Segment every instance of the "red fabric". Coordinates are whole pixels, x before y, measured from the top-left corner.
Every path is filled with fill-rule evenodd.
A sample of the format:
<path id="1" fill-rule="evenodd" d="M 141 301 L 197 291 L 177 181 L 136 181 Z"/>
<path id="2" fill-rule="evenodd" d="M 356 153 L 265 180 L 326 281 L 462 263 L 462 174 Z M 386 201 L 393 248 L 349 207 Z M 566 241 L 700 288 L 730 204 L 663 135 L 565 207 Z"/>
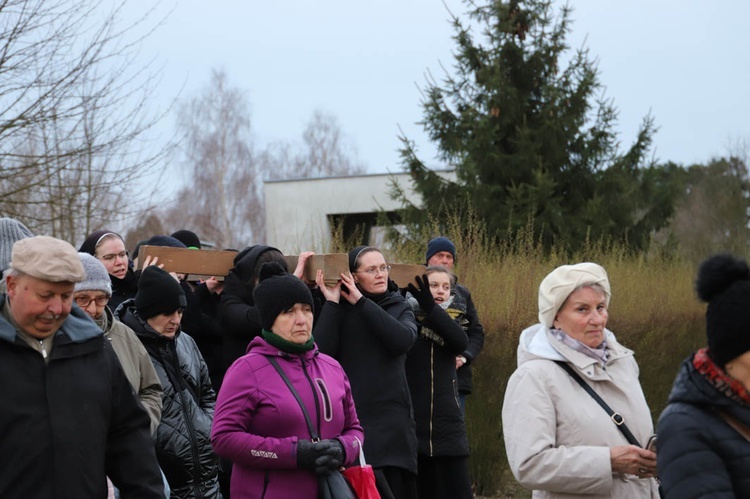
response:
<path id="1" fill-rule="evenodd" d="M 728 375 L 728 374 L 714 363 L 709 354 L 708 349 L 704 348 L 697 351 L 693 358 L 693 364 L 697 371 L 701 374 L 716 388 L 725 395 L 731 399 L 746 404 L 750 404 L 750 395 L 742 383 Z"/>
<path id="2" fill-rule="evenodd" d="M 376 487 L 375 476 L 371 465 L 355 465 L 344 470 L 343 473 L 357 495 L 357 499 L 382 499 Z"/>

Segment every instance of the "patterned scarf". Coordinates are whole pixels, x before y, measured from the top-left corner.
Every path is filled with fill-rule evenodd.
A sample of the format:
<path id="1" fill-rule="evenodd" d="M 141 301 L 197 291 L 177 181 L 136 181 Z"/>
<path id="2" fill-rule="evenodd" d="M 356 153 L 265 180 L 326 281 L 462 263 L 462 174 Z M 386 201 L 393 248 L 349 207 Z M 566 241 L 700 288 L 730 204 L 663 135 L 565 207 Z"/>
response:
<path id="1" fill-rule="evenodd" d="M 746 405 L 750 404 L 750 395 L 743 385 L 737 380 L 728 375 L 724 370 L 717 366 L 709 356 L 707 347 L 697 351 L 693 358 L 693 365 L 700 374 L 714 387 L 725 396 L 734 401 Z"/>
<path id="2" fill-rule="evenodd" d="M 604 367 L 609 359 L 610 353 L 607 349 L 606 337 L 599 346 L 592 348 L 573 338 L 563 331 L 562 330 L 553 328 L 551 332 L 559 341 L 571 348 L 599 362 Z"/>

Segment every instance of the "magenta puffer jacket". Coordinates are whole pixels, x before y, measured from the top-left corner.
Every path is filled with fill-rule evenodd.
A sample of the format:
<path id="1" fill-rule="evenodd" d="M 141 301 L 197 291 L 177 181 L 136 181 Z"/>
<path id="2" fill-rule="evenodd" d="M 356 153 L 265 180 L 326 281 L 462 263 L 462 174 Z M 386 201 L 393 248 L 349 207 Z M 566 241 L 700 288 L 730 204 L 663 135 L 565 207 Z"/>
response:
<path id="1" fill-rule="evenodd" d="M 234 362 L 227 372 L 217 399 L 211 436 L 211 440 L 215 453 L 234 462 L 231 479 L 231 498 L 236 499 L 262 498 L 267 499 L 307 498 L 315 499 L 317 495 L 317 478 L 313 472 L 297 468 L 296 457 L 297 440 L 312 438 L 298 403 L 285 383 L 266 356 L 274 356 L 297 391 L 322 439 L 336 438 L 343 444 L 346 454 L 346 464 L 352 464 L 359 458 L 359 442 L 364 441 L 364 434 L 356 413 L 348 379 L 337 361 L 318 351 L 317 347 L 303 354 L 289 354 L 280 351 L 260 337 L 255 337 L 248 347 L 248 353 Z"/>

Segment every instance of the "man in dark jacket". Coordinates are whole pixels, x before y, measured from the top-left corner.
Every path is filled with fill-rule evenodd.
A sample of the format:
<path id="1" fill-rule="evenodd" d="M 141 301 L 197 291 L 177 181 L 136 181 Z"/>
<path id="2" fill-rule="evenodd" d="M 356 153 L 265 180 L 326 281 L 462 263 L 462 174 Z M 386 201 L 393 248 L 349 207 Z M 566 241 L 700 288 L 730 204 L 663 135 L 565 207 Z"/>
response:
<path id="1" fill-rule="evenodd" d="M 9 268 L 5 275 L 8 297 L 0 295 L 3 305 L 0 322 L 0 396 L 4 402 L 0 407 L 0 428 L 4 429 L 0 443 L 0 455 L 5 457 L 0 480 L 0 498 L 69 498 L 100 499 L 107 494 L 106 475 L 119 488 L 122 498 L 164 498 L 163 486 L 149 430 L 150 418 L 137 401 L 113 350 L 98 327 L 78 308 L 73 306 L 74 283 L 85 279 L 85 274 L 76 251 L 69 243 L 50 237 L 38 236 L 21 240 L 14 244 Z"/>
<path id="2" fill-rule="evenodd" d="M 466 305 L 465 319 L 468 321 L 465 327 L 469 342 L 467 347 L 462 354 L 456 357 L 458 389 L 462 410 L 465 410 L 465 398 L 472 392 L 472 362 L 481 351 L 483 347 L 485 334 L 470 293 L 468 289 L 460 285 L 456 285 L 455 293 Z M 425 259 L 427 266 L 436 265 L 443 266 L 452 272 L 456 259 L 456 249 L 454 243 L 446 237 L 440 236 L 429 241 L 426 252 Z"/>

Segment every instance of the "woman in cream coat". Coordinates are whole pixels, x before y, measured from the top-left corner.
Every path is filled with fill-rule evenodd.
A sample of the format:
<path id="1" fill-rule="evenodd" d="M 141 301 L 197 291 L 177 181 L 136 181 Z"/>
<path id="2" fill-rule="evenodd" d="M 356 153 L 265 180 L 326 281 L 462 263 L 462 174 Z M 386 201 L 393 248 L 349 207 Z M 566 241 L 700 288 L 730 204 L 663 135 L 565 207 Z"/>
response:
<path id="1" fill-rule="evenodd" d="M 632 351 L 619 344 L 612 333 L 606 329 L 610 289 L 606 271 L 594 262 L 558 267 L 541 282 L 539 293 L 539 323 L 523 331 L 518 349 L 518 367 L 508 382 L 502 413 L 505 444 L 510 467 L 516 479 L 524 486 L 533 490 L 533 498 L 576 497 L 658 498 L 658 486 L 655 479 L 656 455 L 649 450 L 630 444 L 606 412 L 556 361 L 566 362 L 593 388 L 612 409 L 622 415 L 627 426 L 641 444 L 645 446 L 653 431 L 651 416 L 638 379 L 639 370 Z"/>

